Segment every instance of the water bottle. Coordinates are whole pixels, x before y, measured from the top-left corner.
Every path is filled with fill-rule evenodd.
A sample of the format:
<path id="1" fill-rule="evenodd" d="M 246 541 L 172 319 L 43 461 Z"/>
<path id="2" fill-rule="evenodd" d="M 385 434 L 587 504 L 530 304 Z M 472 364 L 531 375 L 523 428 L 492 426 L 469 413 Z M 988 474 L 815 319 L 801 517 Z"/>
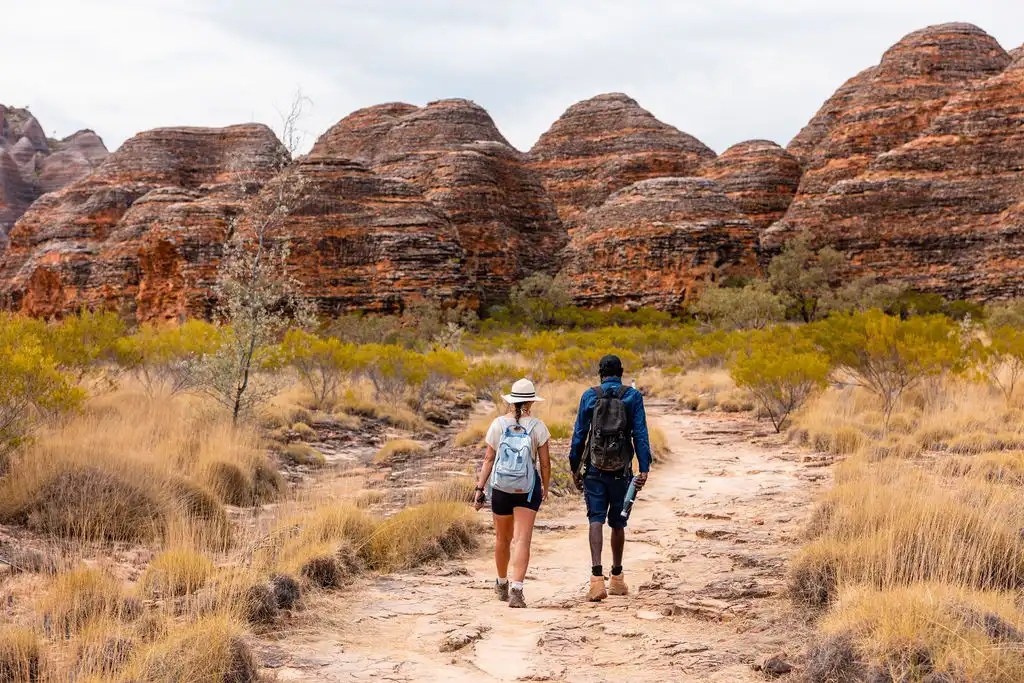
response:
<path id="1" fill-rule="evenodd" d="M 636 482 L 638 477 L 634 476 L 631 480 L 625 496 L 621 516 L 624 519 L 628 519 L 635 501 L 637 493 Z"/>

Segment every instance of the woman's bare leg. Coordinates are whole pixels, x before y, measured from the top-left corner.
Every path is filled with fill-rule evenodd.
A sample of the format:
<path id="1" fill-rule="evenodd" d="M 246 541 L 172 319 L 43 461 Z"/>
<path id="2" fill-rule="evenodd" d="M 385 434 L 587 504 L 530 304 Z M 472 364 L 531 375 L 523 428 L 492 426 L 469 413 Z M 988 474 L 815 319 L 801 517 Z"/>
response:
<path id="1" fill-rule="evenodd" d="M 512 571 L 511 582 L 523 582 L 528 569 L 534 524 L 537 512 L 524 507 L 515 507 L 513 516 L 514 520 L 515 555 L 512 565 Z"/>
<path id="2" fill-rule="evenodd" d="M 514 533 L 514 515 L 493 515 L 494 523 L 496 534 L 495 561 L 498 578 L 503 579 L 507 578 L 511 552 L 510 546 Z"/>

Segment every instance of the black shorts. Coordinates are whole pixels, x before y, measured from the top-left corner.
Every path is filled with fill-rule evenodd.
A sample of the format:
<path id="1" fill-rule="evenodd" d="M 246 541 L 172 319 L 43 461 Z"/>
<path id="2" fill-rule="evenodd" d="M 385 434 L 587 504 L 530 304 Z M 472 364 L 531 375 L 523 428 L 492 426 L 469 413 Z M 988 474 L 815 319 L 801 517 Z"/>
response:
<path id="1" fill-rule="evenodd" d="M 491 507 L 493 514 L 501 516 L 513 515 L 515 507 L 522 507 L 536 511 L 540 510 L 543 494 L 543 489 L 538 475 L 532 494 L 532 500 L 527 500 L 530 494 L 522 493 L 513 494 L 498 490 L 492 490 Z"/>

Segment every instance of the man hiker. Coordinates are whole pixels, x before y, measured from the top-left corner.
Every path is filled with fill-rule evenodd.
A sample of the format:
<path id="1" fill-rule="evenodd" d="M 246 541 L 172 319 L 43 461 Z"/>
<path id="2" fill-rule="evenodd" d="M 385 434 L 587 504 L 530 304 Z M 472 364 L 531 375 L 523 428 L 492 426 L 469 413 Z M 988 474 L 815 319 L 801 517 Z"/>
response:
<path id="1" fill-rule="evenodd" d="M 622 362 L 616 355 L 607 355 L 600 360 L 599 368 L 601 384 L 584 392 L 581 399 L 570 450 L 570 465 L 576 487 L 584 493 L 589 521 L 589 536 L 592 560 L 592 573 L 588 595 L 589 601 L 601 601 L 609 595 L 626 595 L 628 591 L 622 568 L 626 521 L 621 514 L 632 474 L 634 454 L 640 471 L 636 481 L 637 491 L 646 483 L 652 458 L 642 394 L 633 387 L 622 386 Z M 611 528 L 612 563 L 610 580 L 606 590 L 602 562 L 603 528 L 606 521 Z"/>

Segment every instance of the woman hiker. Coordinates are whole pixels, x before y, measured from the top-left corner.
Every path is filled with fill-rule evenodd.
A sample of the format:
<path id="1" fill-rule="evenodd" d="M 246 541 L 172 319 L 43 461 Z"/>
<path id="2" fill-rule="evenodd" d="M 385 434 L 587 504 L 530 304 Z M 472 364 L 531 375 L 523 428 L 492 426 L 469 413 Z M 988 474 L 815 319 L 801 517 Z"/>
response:
<path id="1" fill-rule="evenodd" d="M 550 478 L 549 430 L 541 420 L 530 415 L 532 405 L 545 399 L 537 397 L 533 381 L 523 378 L 513 384 L 511 393 L 503 396 L 512 415 L 496 417 L 485 436 L 486 452 L 474 496 L 474 508 L 482 509 L 490 490 L 491 505 L 496 533 L 495 561 L 497 576 L 495 588 L 499 600 L 508 601 L 510 608 L 526 608 L 523 586 L 529 562 L 533 529 L 537 512 L 548 494 Z M 515 559 L 511 558 L 511 545 L 515 538 Z M 510 558 L 512 562 L 512 571 L 509 577 Z M 536 464 L 539 459 L 539 473 Z"/>

